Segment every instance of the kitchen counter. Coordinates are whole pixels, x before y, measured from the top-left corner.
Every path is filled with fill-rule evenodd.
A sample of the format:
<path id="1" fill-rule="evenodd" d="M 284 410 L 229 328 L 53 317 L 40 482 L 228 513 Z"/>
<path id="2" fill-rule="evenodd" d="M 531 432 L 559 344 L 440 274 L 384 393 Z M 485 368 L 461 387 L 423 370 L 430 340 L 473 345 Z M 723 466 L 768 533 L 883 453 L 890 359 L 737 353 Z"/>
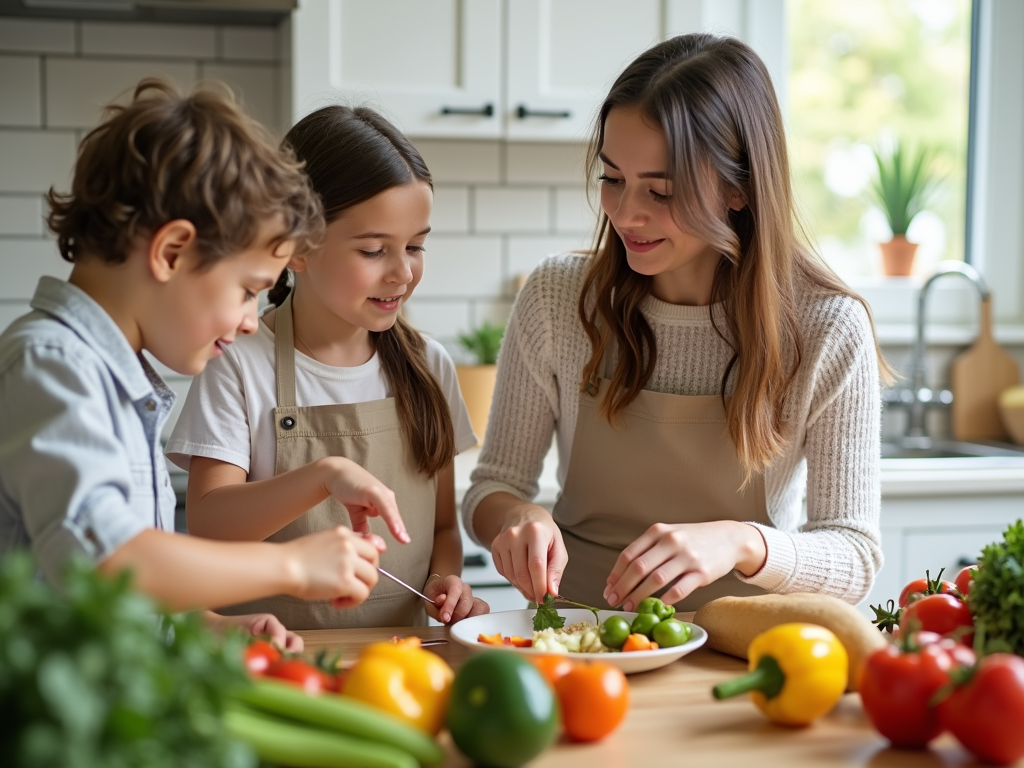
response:
<path id="1" fill-rule="evenodd" d="M 830 714 L 803 730 L 771 725 L 746 696 L 718 703 L 709 691 L 714 684 L 745 672 L 745 662 L 703 648 L 662 669 L 630 676 L 631 706 L 625 722 L 610 736 L 597 744 L 583 745 L 562 741 L 530 763 L 530 768 L 623 768 L 627 766 L 704 766 L 748 768 L 854 766 L 915 768 L 976 765 L 974 759 L 949 735 L 940 736 L 928 751 L 894 750 L 870 727 L 857 694 L 847 694 Z M 354 659 L 364 645 L 396 635 L 410 634 L 410 628 L 302 631 L 308 652 L 321 648 L 342 651 L 346 659 Z M 430 648 L 456 668 L 471 654 L 468 649 L 452 641 Z M 469 768 L 472 763 L 457 751 L 444 733 L 441 738 L 447 753 L 445 768 Z M 424 638 L 448 637 L 445 627 L 416 628 L 415 633 Z"/>

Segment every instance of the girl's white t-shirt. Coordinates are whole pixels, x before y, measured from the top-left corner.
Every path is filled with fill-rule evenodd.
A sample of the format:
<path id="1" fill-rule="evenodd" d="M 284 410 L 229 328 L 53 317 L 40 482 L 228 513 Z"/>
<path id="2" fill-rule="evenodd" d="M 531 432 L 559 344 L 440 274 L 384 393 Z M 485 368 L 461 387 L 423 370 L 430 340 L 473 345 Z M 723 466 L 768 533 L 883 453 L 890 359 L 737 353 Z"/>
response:
<path id="1" fill-rule="evenodd" d="M 261 321 L 255 334 L 239 338 L 225 349 L 222 356 L 209 362 L 203 372 L 194 378 L 166 450 L 167 457 L 177 466 L 188 471 L 191 456 L 209 457 L 239 466 L 248 473 L 248 481 L 263 480 L 275 476 L 276 444 L 273 410 L 277 405 L 274 333 Z M 344 368 L 325 365 L 295 350 L 296 404 L 301 407 L 358 403 L 384 399 L 393 395 L 376 354 L 364 365 Z M 475 446 L 477 442 L 459 387 L 453 362 L 443 346 L 434 340 L 426 338 L 426 360 L 447 400 L 453 421 L 456 451 L 461 452 Z"/>

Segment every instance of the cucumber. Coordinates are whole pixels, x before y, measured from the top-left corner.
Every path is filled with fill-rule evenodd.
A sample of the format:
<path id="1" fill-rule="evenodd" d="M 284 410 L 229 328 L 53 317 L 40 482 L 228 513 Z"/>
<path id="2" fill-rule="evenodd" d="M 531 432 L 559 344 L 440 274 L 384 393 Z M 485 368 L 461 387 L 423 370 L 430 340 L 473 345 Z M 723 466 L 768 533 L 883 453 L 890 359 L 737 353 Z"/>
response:
<path id="1" fill-rule="evenodd" d="M 327 694 L 312 696 L 288 683 L 270 679 L 257 679 L 249 687 L 233 692 L 234 698 L 254 708 L 363 739 L 397 748 L 411 755 L 424 766 L 439 765 L 445 754 L 432 738 L 395 717 L 349 697 Z"/>
<path id="2" fill-rule="evenodd" d="M 298 768 L 417 768 L 417 761 L 410 754 L 386 745 L 283 721 L 236 704 L 228 704 L 224 714 L 224 722 L 228 732 L 251 747 L 261 759 Z"/>

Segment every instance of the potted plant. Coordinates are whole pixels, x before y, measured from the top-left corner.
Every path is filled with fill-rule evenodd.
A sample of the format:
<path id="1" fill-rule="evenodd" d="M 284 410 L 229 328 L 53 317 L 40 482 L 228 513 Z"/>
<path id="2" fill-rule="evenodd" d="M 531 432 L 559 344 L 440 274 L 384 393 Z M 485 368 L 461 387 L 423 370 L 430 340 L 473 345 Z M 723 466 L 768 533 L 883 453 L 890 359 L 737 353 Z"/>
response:
<path id="1" fill-rule="evenodd" d="M 459 341 L 475 360 L 477 364 L 469 365 L 457 365 L 456 370 L 460 389 L 468 411 L 474 431 L 481 444 L 486 431 L 496 378 L 497 360 L 505 327 L 486 321 L 468 334 L 460 334 Z"/>
<path id="2" fill-rule="evenodd" d="M 878 173 L 872 187 L 873 196 L 885 215 L 893 235 L 889 242 L 880 244 L 883 260 L 884 274 L 892 276 L 906 276 L 911 275 L 917 244 L 907 240 L 906 234 L 912 220 L 923 208 L 926 200 L 938 182 L 931 170 L 931 153 L 923 147 L 912 153 L 907 152 L 897 142 L 888 153 L 874 150 Z"/>

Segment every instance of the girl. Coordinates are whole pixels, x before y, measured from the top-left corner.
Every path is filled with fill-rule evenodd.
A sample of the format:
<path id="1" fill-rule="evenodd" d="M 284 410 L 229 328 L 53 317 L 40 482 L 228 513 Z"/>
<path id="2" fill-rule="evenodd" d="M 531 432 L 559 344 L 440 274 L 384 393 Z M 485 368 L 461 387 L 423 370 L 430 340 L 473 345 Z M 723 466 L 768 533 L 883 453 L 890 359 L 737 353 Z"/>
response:
<path id="1" fill-rule="evenodd" d="M 536 269 L 517 300 L 505 339 L 488 436 L 463 505 L 465 527 L 491 549 L 496 567 L 532 600 L 560 590 L 570 599 L 633 610 L 641 598 L 664 590 L 663 599 L 689 611 L 717 595 L 802 591 L 825 592 L 855 603 L 866 595 L 881 564 L 879 521 L 880 358 L 866 305 L 813 258 L 796 237 L 783 123 L 767 70 L 753 51 L 739 40 L 696 34 L 669 39 L 641 55 L 617 78 L 599 114 L 588 167 L 600 171 L 602 216 L 594 254 L 554 257 Z M 557 431 L 562 492 L 552 514 L 530 502 L 553 429 Z M 808 523 L 798 528 L 805 491 Z"/>
<path id="2" fill-rule="evenodd" d="M 188 521 L 191 532 L 209 538 L 285 541 L 356 518 L 359 530 L 370 531 L 363 511 L 343 506 L 331 491 L 334 478 L 354 461 L 391 489 L 409 529 L 392 528 L 402 546 L 390 546 L 380 559 L 381 567 L 432 598 L 427 613 L 445 623 L 488 611 L 461 580 L 462 546 L 455 511 L 453 457 L 476 443 L 451 362 L 440 343 L 423 339 L 398 313 L 420 281 L 432 202 L 432 179 L 418 151 L 389 123 L 371 110 L 329 106 L 307 116 L 284 139 L 304 164 L 328 219 L 324 248 L 290 261 L 296 284 L 289 290 L 287 270 L 269 295 L 276 308 L 263 316 L 255 336 L 239 339 L 194 382 L 167 448 L 169 459 L 189 470 Z M 382 578 L 364 605 L 339 613 L 326 602 L 306 602 L 285 595 L 230 609 L 233 613 L 270 612 L 292 629 L 425 624 L 423 601 L 391 581 Z M 384 522 L 373 520 L 373 532 L 386 536 Z"/>

